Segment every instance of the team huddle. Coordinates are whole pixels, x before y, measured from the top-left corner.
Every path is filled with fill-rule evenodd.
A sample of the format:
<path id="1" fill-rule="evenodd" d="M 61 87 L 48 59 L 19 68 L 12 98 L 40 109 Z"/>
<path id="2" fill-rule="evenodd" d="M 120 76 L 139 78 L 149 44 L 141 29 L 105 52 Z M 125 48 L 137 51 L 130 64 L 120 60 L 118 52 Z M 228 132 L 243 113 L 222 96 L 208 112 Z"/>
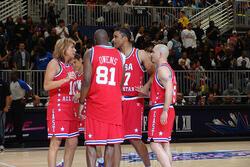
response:
<path id="1" fill-rule="evenodd" d="M 47 66 L 44 82 L 44 89 L 49 92 L 49 104 L 47 110 L 47 118 L 48 136 L 50 139 L 50 144 L 48 154 L 48 167 L 56 167 L 56 158 L 62 139 L 65 139 L 64 167 L 68 167 L 72 166 L 75 151 L 77 147 L 79 133 L 84 131 L 84 135 L 86 148 L 86 161 L 88 167 L 95 167 L 97 156 L 97 146 L 105 146 L 104 157 L 104 167 L 116 167 L 120 166 L 121 152 L 120 144 L 125 140 L 129 141 L 135 149 L 146 167 L 151 166 L 148 154 L 148 150 L 142 139 L 142 121 L 144 109 L 144 98 L 150 96 L 150 108 L 148 123 L 148 139 L 152 150 L 156 155 L 159 162 L 163 167 L 172 167 L 172 157 L 169 144 L 174 121 L 175 113 L 173 106 L 176 98 L 176 82 L 175 73 L 167 62 L 167 58 L 169 53 L 167 46 L 161 44 L 155 45 L 150 56 L 145 51 L 134 48 L 131 41 L 131 34 L 129 30 L 124 28 L 116 29 L 113 35 L 113 40 L 114 48 L 109 42 L 109 38 L 107 32 L 101 28 L 94 33 L 95 46 L 85 52 L 83 60 L 80 55 L 76 54 L 75 43 L 72 39 L 64 38 L 57 41 L 53 55 L 54 57 Z M 144 75 L 146 71 L 150 77 L 148 81 L 144 84 Z"/>

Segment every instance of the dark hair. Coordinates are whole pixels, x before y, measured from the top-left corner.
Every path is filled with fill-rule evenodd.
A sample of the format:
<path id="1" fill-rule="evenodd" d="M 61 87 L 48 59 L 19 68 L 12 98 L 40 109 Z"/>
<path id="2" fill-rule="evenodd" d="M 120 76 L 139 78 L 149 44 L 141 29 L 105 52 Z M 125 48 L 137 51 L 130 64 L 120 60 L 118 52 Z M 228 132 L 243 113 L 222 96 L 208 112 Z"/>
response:
<path id="1" fill-rule="evenodd" d="M 64 23 L 66 22 L 62 19 L 58 21 L 58 24 Z"/>
<path id="2" fill-rule="evenodd" d="M 131 33 L 129 29 L 125 28 L 121 28 L 116 31 L 118 31 L 122 34 L 123 38 L 125 35 L 128 39 L 128 41 L 131 41 Z"/>
<path id="3" fill-rule="evenodd" d="M 81 54 L 76 53 L 74 57 L 74 59 L 80 60 L 80 58 L 82 58 Z"/>

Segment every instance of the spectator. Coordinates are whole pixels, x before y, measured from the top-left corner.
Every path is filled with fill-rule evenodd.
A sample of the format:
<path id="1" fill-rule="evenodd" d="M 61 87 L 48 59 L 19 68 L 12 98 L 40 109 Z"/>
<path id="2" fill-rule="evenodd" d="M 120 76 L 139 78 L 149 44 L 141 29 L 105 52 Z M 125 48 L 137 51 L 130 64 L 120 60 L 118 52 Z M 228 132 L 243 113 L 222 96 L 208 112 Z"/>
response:
<path id="1" fill-rule="evenodd" d="M 0 80 L 0 93 L 1 91 L 0 98 L 0 152 L 4 151 L 4 146 L 5 138 L 4 140 L 5 132 L 5 126 L 6 116 L 6 112 L 8 112 L 11 102 L 11 98 L 9 89 L 9 85 L 4 81 L 1 78 Z"/>
<path id="2" fill-rule="evenodd" d="M 246 86 L 245 95 L 246 93 L 247 97 L 246 103 L 249 104 L 250 104 L 250 82 L 248 82 Z"/>
<path id="3" fill-rule="evenodd" d="M 223 96 L 225 96 L 223 99 L 224 103 L 227 104 L 233 104 L 238 103 L 242 100 L 241 99 L 240 97 L 236 97 L 234 96 L 239 96 L 240 94 L 239 90 L 233 88 L 233 84 L 229 84 L 227 89 L 223 91 Z M 232 97 L 233 96 L 235 97 Z"/>
<path id="4" fill-rule="evenodd" d="M 216 45 L 219 39 L 220 33 L 219 28 L 215 26 L 214 21 L 210 21 L 209 24 L 209 26 L 206 30 L 206 34 L 208 41 L 209 45 L 211 48 L 215 48 Z"/>
<path id="5" fill-rule="evenodd" d="M 250 30 L 248 30 L 245 36 L 243 42 L 244 40 L 244 48 L 247 52 L 248 55 L 250 55 Z"/>
<path id="6" fill-rule="evenodd" d="M 28 26 L 25 24 L 24 23 L 22 18 L 20 17 L 19 16 L 16 20 L 17 24 L 15 26 L 15 34 L 16 40 L 18 43 L 21 42 L 25 42 L 27 40 L 28 34 Z"/>
<path id="7" fill-rule="evenodd" d="M 149 32 L 152 39 L 155 39 L 157 34 L 160 30 L 158 26 L 158 22 L 153 22 L 151 27 L 149 29 L 151 30 Z"/>
<path id="8" fill-rule="evenodd" d="M 67 27 L 66 28 L 64 20 L 59 20 L 59 24 L 58 22 L 59 25 L 54 29 L 56 29 L 56 33 L 60 38 L 64 38 L 69 36 L 69 31 Z"/>
<path id="9" fill-rule="evenodd" d="M 176 32 L 173 37 L 167 44 L 168 47 L 170 52 L 170 58 L 172 57 L 174 58 L 174 62 L 178 62 L 178 61 L 181 57 L 182 45 L 179 41 L 179 36 Z"/>
<path id="10" fill-rule="evenodd" d="M 237 58 L 237 67 L 240 69 L 250 69 L 250 61 L 248 57 L 247 56 L 247 52 L 245 51 L 244 50 L 241 54 L 241 56 Z"/>
<path id="11" fill-rule="evenodd" d="M 79 55 L 82 51 L 82 45 L 83 43 L 81 39 L 82 39 L 82 37 L 79 30 L 78 29 L 78 23 L 76 22 L 75 21 L 72 25 L 72 29 L 70 33 L 70 36 L 76 43 L 75 47 L 78 54 L 79 52 Z"/>
<path id="12" fill-rule="evenodd" d="M 202 42 L 203 44 L 202 39 L 202 38 L 204 34 L 204 31 L 201 27 L 200 29 L 201 24 L 200 20 L 199 23 L 198 21 L 195 29 L 194 29 L 197 39 L 197 40 L 201 46 Z"/>
<path id="13" fill-rule="evenodd" d="M 211 92 L 209 92 L 207 96 L 207 99 L 206 104 L 209 105 L 217 105 L 221 103 L 221 102 L 218 97 L 214 97 L 216 96 Z"/>
<path id="14" fill-rule="evenodd" d="M 233 29 L 232 34 L 229 38 L 228 37 L 227 44 L 230 44 L 228 45 L 234 48 L 236 47 L 238 40 L 237 32 L 238 31 L 234 30 Z"/>
<path id="15" fill-rule="evenodd" d="M 178 106 L 184 106 L 186 104 L 186 100 L 184 98 L 183 93 L 177 93 L 176 101 L 175 105 Z"/>
<path id="16" fill-rule="evenodd" d="M 97 19 L 103 18 L 104 20 L 104 22 L 105 20 L 107 24 L 117 24 L 117 20 L 116 15 L 119 11 L 118 10 L 119 6 L 120 7 L 119 3 L 114 0 L 109 0 L 111 1 L 107 2 L 107 4 L 103 6 L 104 19 L 103 17 L 101 17 Z"/>
<path id="17" fill-rule="evenodd" d="M 6 55 L 6 46 L 7 42 L 6 44 L 7 40 L 7 38 L 3 24 L 1 27 L 0 25 L 0 57 L 2 57 Z"/>
<path id="18" fill-rule="evenodd" d="M 136 35 L 135 40 L 135 44 L 137 42 L 138 38 L 144 35 L 144 27 L 142 25 L 139 29 L 137 34 Z"/>
<path id="19" fill-rule="evenodd" d="M 31 58 L 29 53 L 25 50 L 25 44 L 22 42 L 19 43 L 19 48 L 16 52 L 13 59 L 14 63 L 14 68 L 18 70 L 28 70 L 30 67 L 30 58 Z"/>
<path id="20" fill-rule="evenodd" d="M 35 49 L 35 55 L 34 62 L 32 62 L 31 67 L 31 69 L 40 70 L 46 70 L 47 65 L 52 58 L 52 54 L 50 52 L 46 52 L 46 49 L 41 45 L 37 45 Z"/>
<path id="21" fill-rule="evenodd" d="M 185 14 L 186 13 L 182 10 L 181 12 L 180 10 L 180 17 L 178 21 L 178 23 L 180 23 L 183 29 L 186 28 L 189 23 L 189 20 Z"/>
<path id="22" fill-rule="evenodd" d="M 6 51 L 6 43 L 7 45 L 6 40 L 7 42 L 5 31 L 3 26 L 0 26 L 0 69 L 6 69 L 8 64 L 7 62 L 8 58 L 8 55 Z"/>
<path id="23" fill-rule="evenodd" d="M 195 49 L 197 47 L 196 40 L 197 38 L 195 34 L 194 30 L 192 30 L 192 23 L 190 23 L 186 26 L 188 27 L 181 32 L 181 37 L 183 45 L 184 48 L 187 49 Z M 191 53 L 193 53 L 192 51 Z"/>
<path id="24" fill-rule="evenodd" d="M 185 0 L 172 0 L 173 7 L 183 7 L 185 2 L 183 1 Z"/>
<path id="25" fill-rule="evenodd" d="M 209 59 L 208 64 L 206 69 L 209 70 L 216 70 L 217 69 L 218 61 L 216 57 L 217 56 L 215 56 L 213 51 L 210 51 L 209 54 Z"/>
<path id="26" fill-rule="evenodd" d="M 182 65 L 182 68 L 186 70 L 190 69 L 190 62 L 191 62 L 189 58 L 187 56 L 187 52 L 183 52 L 182 55 L 182 56 L 178 61 L 178 63 L 181 67 Z"/>
<path id="27" fill-rule="evenodd" d="M 196 96 L 196 99 L 195 104 L 201 106 L 205 106 L 206 104 L 206 96 L 201 95 L 197 95 L 199 96 Z"/>
<path id="28" fill-rule="evenodd" d="M 59 38 L 59 37 L 56 33 L 56 29 L 54 28 L 52 28 L 50 32 L 50 35 L 49 36 L 45 38 L 45 45 L 46 51 L 51 52 L 49 53 L 53 53 L 54 49 L 56 43 Z"/>
<path id="29" fill-rule="evenodd" d="M 188 94 L 188 96 L 190 96 L 188 100 L 188 104 L 192 105 L 197 103 L 195 102 L 197 101 L 196 98 L 198 95 L 202 95 L 200 93 L 200 88 L 197 84 L 193 83 L 191 89 Z"/>
<path id="30" fill-rule="evenodd" d="M 54 8 L 54 4 L 52 3 L 50 3 L 48 8 L 47 21 L 47 22 L 50 26 L 55 27 L 56 26 L 56 22 L 57 16 L 55 13 Z"/>
<path id="31" fill-rule="evenodd" d="M 6 20 L 5 26 L 7 34 L 7 38 L 10 44 L 12 49 L 14 48 L 16 44 L 15 37 L 15 24 L 12 17 L 8 17 Z"/>

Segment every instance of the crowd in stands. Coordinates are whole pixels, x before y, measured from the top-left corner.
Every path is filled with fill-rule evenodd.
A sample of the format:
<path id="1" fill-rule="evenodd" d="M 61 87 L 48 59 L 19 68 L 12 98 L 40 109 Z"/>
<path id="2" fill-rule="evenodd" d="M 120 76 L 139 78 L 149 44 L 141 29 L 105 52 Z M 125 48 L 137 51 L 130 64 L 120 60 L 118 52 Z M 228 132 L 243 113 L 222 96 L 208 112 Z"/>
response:
<path id="1" fill-rule="evenodd" d="M 155 6 L 176 7 L 182 7 L 186 6 L 194 8 L 204 8 L 208 6 L 217 2 L 216 0 L 70 0 L 70 3 L 75 4 L 86 4 L 109 5 L 115 4 L 116 5 L 132 5 Z"/>
<path id="2" fill-rule="evenodd" d="M 222 36 L 219 29 L 215 26 L 213 21 L 210 21 L 209 26 L 205 31 L 200 28 L 200 22 L 196 25 L 192 25 L 189 20 L 184 11 L 181 10 L 179 20 L 172 27 L 158 22 L 154 22 L 151 27 L 130 27 L 126 23 L 125 27 L 130 29 L 133 36 L 135 48 L 143 49 L 149 53 L 153 45 L 159 43 L 164 43 L 169 47 L 170 51 L 169 61 L 174 70 L 178 70 L 187 71 L 187 80 L 192 80 L 192 75 L 188 71 L 197 71 L 201 72 L 207 70 L 250 70 L 250 30 L 244 34 L 238 34 L 234 29 L 231 33 Z M 42 17 L 40 23 L 34 24 L 31 17 L 23 18 L 19 17 L 15 20 L 11 17 L 7 18 L 6 22 L 0 24 L 0 69 L 33 70 L 45 70 L 48 63 L 52 58 L 53 49 L 55 44 L 58 39 L 66 37 L 70 37 L 76 41 L 76 48 L 78 53 L 83 55 L 85 51 L 93 45 L 93 39 L 87 37 L 87 34 L 82 33 L 77 22 L 73 22 L 70 26 L 66 26 L 64 20 L 57 20 L 52 7 L 48 12 L 47 19 Z M 211 87 L 206 87 L 207 80 L 207 76 L 200 76 L 201 80 L 197 82 L 192 83 L 192 89 L 188 92 L 183 92 L 179 96 L 178 103 L 183 104 L 181 103 L 197 104 L 202 102 L 205 95 L 207 104 L 218 103 L 213 97 L 223 95 L 246 95 L 250 96 L 250 83 L 245 83 L 249 86 L 244 90 L 233 91 L 222 92 Z M 232 99 L 220 99 L 225 103 L 240 103 L 236 97 Z M 194 99 L 190 98 L 189 101 L 184 102 L 183 95 L 199 97 Z M 108 30 L 112 39 L 113 28 Z M 228 84 L 227 88 L 229 89 L 233 86 Z M 177 1 L 180 2 L 191 2 L 189 1 Z M 247 97 L 246 102 L 250 102 Z M 215 86 L 217 83 L 213 83 Z"/>

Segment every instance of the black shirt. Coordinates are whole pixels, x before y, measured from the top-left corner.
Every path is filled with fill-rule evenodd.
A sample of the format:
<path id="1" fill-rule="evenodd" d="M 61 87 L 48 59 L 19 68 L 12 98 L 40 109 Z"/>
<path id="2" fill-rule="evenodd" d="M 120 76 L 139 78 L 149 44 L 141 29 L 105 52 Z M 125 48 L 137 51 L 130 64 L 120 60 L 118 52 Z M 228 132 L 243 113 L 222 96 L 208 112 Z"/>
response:
<path id="1" fill-rule="evenodd" d="M 10 92 L 9 85 L 1 79 L 0 80 L 0 110 L 2 111 L 5 106 L 6 101 L 6 97 L 9 96 L 10 96 Z"/>

